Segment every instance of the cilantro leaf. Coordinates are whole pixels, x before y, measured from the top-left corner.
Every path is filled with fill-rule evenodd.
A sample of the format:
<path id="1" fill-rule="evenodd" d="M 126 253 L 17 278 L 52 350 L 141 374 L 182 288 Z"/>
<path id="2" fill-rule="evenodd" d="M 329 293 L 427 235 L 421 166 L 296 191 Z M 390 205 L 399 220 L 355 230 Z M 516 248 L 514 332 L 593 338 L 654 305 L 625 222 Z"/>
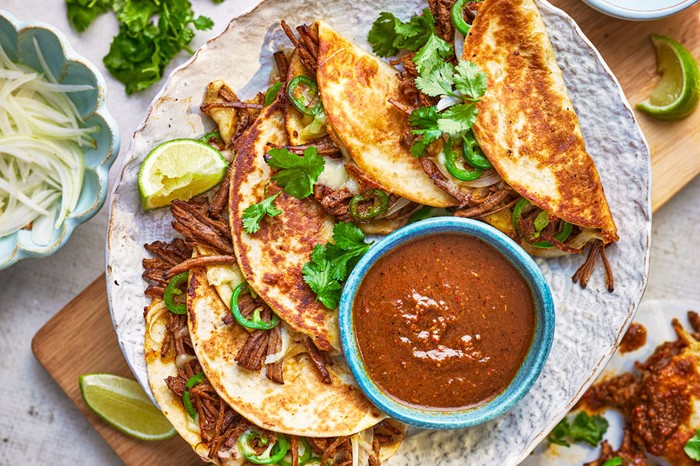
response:
<path id="1" fill-rule="evenodd" d="M 569 447 L 571 442 L 584 442 L 594 447 L 599 444 L 608 428 L 608 422 L 604 417 L 597 415 L 590 416 L 588 413 L 582 411 L 577 414 L 571 423 L 565 418 L 554 428 L 548 437 L 549 442 Z"/>
<path id="2" fill-rule="evenodd" d="M 110 10 L 111 6 L 111 0 L 66 0 L 67 17 L 70 24 L 77 32 L 84 32 L 98 16 Z"/>
<path id="3" fill-rule="evenodd" d="M 268 165 L 279 170 L 272 178 L 278 184 L 283 187 L 285 192 L 299 199 L 304 199 L 313 193 L 313 186 L 316 181 L 324 169 L 325 163 L 325 159 L 318 155 L 318 150 L 314 147 L 309 147 L 304 152 L 303 156 L 296 155 L 283 148 L 277 148 L 269 150 L 269 156 L 267 160 Z"/>
<path id="4" fill-rule="evenodd" d="M 617 456 L 610 459 L 603 463 L 603 466 L 621 466 L 623 465 L 623 461 L 621 457 Z"/>
<path id="5" fill-rule="evenodd" d="M 317 298 L 323 305 L 329 309 L 334 309 L 338 307 L 342 287 L 337 279 L 333 278 L 333 267 L 330 261 L 325 258 L 325 246 L 320 244 L 315 246 L 314 250 L 311 257 L 311 261 L 306 263 L 302 268 L 303 279 L 317 296 Z"/>
<path id="6" fill-rule="evenodd" d="M 453 68 L 451 64 L 447 62 L 443 62 L 428 73 L 418 76 L 415 80 L 416 87 L 425 94 L 434 97 L 442 95 L 453 95 L 452 86 L 453 88 Z"/>
<path id="7" fill-rule="evenodd" d="M 693 437 L 689 439 L 686 443 L 684 447 L 684 451 L 687 456 L 696 461 L 700 461 L 700 429 L 698 429 Z"/>
<path id="8" fill-rule="evenodd" d="M 414 56 L 413 61 L 420 75 L 431 72 L 435 68 L 447 59 L 451 58 L 454 54 L 452 45 L 439 37 L 433 32 L 429 37 L 427 41 Z"/>
<path id="9" fill-rule="evenodd" d="M 592 446 L 597 446 L 600 442 L 608 427 L 608 422 L 604 417 L 596 415 L 592 416 L 589 415 L 585 412 L 581 412 L 576 415 L 571 426 L 570 436 L 575 441 L 582 441 L 587 443 Z"/>
<path id="10" fill-rule="evenodd" d="M 253 234 L 259 231 L 261 222 L 265 216 L 274 217 L 282 213 L 282 210 L 277 209 L 274 205 L 274 202 L 280 194 L 279 191 L 277 194 L 271 195 L 261 202 L 250 206 L 245 209 L 242 216 L 243 229 L 249 234 Z"/>
<path id="11" fill-rule="evenodd" d="M 479 70 L 478 65 L 466 60 L 461 60 L 454 69 L 455 72 L 453 78 L 456 89 L 464 96 L 469 96 L 470 100 L 480 100 L 486 92 L 488 79 L 485 73 Z"/>
<path id="12" fill-rule="evenodd" d="M 368 35 L 368 42 L 371 44 L 373 52 L 380 56 L 385 57 L 395 55 L 402 49 L 410 51 L 416 51 L 426 42 L 434 30 L 434 19 L 429 9 L 425 9 L 422 16 L 413 16 L 409 21 L 404 22 L 389 12 L 381 12 L 378 18 L 373 24 Z"/>
<path id="13" fill-rule="evenodd" d="M 413 129 L 413 134 L 423 136 L 412 144 L 411 151 L 414 156 L 419 157 L 424 153 L 427 146 L 442 136 L 442 131 L 439 127 L 438 122 L 440 117 L 435 106 L 429 107 L 421 107 L 414 110 L 409 117 L 409 122 Z"/>
<path id="14" fill-rule="evenodd" d="M 311 257 L 311 261 L 306 263 L 302 269 L 302 274 L 305 281 L 316 295 L 318 300 L 327 308 L 334 309 L 338 306 L 342 289 L 341 282 L 345 280 L 359 260 L 369 249 L 372 245 L 364 242 L 364 233 L 354 224 L 341 222 L 335 225 L 333 232 L 333 242 L 325 245 L 316 245 Z"/>
<path id="15" fill-rule="evenodd" d="M 478 111 L 475 105 L 470 103 L 471 104 L 457 104 L 450 107 L 440 115 L 438 122 L 438 126 L 441 131 L 452 137 L 457 137 L 460 133 L 471 129 L 477 118 Z"/>

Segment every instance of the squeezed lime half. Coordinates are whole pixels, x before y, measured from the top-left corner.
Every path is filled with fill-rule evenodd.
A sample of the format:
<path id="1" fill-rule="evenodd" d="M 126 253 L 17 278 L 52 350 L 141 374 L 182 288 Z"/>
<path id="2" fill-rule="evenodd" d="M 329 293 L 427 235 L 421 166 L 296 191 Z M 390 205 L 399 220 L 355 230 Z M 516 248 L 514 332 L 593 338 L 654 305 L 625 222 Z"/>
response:
<path id="1" fill-rule="evenodd" d="M 174 200 L 187 200 L 216 186 L 224 178 L 227 167 L 227 162 L 220 152 L 208 144 L 192 139 L 177 139 L 161 143 L 151 151 L 141 165 L 138 181 L 141 203 L 146 210 L 167 206 Z"/>
<path id="2" fill-rule="evenodd" d="M 79 384 L 83 399 L 89 408 L 109 424 L 124 433 L 141 440 L 153 441 L 166 439 L 175 435 L 175 430 L 158 408 L 153 404 L 136 381 L 116 375 L 100 373 L 80 375 Z"/>
<path id="3" fill-rule="evenodd" d="M 651 39 L 656 48 L 657 62 L 657 69 L 661 77 L 649 98 L 637 105 L 638 109 L 661 120 L 678 120 L 689 116 L 697 106 L 700 99 L 700 73 L 697 62 L 689 50 L 677 41 L 667 36 L 652 34 Z"/>

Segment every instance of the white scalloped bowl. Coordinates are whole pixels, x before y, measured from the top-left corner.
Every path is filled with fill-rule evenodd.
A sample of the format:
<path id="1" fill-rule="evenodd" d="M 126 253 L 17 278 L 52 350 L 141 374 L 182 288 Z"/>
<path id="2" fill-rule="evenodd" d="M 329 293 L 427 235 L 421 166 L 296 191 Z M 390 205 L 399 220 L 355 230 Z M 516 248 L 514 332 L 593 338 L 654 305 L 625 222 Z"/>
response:
<path id="1" fill-rule="evenodd" d="M 700 0 L 582 0 L 587 4 L 598 11 L 605 14 L 616 18 L 629 20 L 642 21 L 657 20 L 680 12 L 695 4 Z"/>
<path id="2" fill-rule="evenodd" d="M 84 120 L 84 127 L 99 125 L 100 130 L 92 135 L 97 143 L 95 148 L 84 148 L 85 173 L 78 203 L 75 209 L 59 226 L 54 228 L 47 244 L 37 244 L 32 237 L 31 231 L 21 230 L 0 239 L 0 271 L 25 258 L 39 258 L 51 255 L 64 245 L 75 227 L 93 217 L 103 205 L 107 196 L 108 172 L 119 151 L 120 138 L 116 123 L 106 108 L 106 85 L 104 79 L 93 64 L 75 52 L 61 32 L 46 23 L 35 21 L 21 21 L 6 11 L 0 9 L 0 44 L 11 59 L 37 70 L 41 69 L 33 43 L 36 39 L 50 69 L 61 84 L 90 84 L 94 90 L 72 93 L 68 96 L 76 106 Z"/>

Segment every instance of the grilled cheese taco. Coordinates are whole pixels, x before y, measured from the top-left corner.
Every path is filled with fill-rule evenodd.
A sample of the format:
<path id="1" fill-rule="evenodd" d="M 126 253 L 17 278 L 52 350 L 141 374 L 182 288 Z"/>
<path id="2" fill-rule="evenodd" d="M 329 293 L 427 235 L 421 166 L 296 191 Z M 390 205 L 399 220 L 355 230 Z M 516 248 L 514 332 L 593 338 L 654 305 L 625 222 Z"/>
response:
<path id="1" fill-rule="evenodd" d="M 385 461 L 398 450 L 406 434 L 406 427 L 398 422 L 388 419 L 363 430 L 344 437 L 301 437 L 290 434 L 272 432 L 252 423 L 231 407 L 219 395 L 188 343 L 189 338 L 186 315 L 177 316 L 169 312 L 161 300 L 155 299 L 147 311 L 146 321 L 145 351 L 149 383 L 157 403 L 172 425 L 203 461 L 226 466 L 233 466 L 264 462 L 268 464 L 292 464 L 291 453 L 296 447 L 299 459 L 309 464 L 351 464 L 361 466 Z M 262 397 L 262 392 L 256 391 L 257 395 Z"/>

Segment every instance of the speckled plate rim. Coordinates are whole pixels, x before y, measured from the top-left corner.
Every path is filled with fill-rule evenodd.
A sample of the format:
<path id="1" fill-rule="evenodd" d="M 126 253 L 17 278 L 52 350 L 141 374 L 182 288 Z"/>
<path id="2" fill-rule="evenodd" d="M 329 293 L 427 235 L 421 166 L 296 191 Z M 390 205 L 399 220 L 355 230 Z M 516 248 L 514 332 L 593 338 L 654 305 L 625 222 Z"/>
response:
<path id="1" fill-rule="evenodd" d="M 646 287 L 648 278 L 651 223 L 651 160 L 649 154 L 649 147 L 630 105 L 618 81 L 600 54 L 573 19 L 561 9 L 555 7 L 545 0 L 536 0 L 540 9 L 544 8 L 551 14 L 559 17 L 569 24 L 576 36 L 587 49 L 587 53 L 592 55 L 607 75 L 607 79 L 614 83 L 619 98 L 624 106 L 626 113 L 625 117 L 632 122 L 635 128 L 635 137 L 643 148 L 641 162 L 645 174 L 645 183 L 641 186 L 646 195 L 634 201 L 647 216 L 644 225 L 639 227 L 643 233 L 644 242 L 640 247 L 644 250 L 642 277 L 635 285 L 635 289 L 629 292 L 635 297 L 627 312 L 625 322 L 614 335 L 615 345 L 619 344 L 632 319 Z M 598 361 L 586 377 L 586 382 L 578 388 L 576 395 L 572 397 L 563 409 L 557 411 L 559 415 L 551 417 L 545 427 L 527 435 L 527 446 L 522 449 L 518 448 L 517 456 L 509 456 L 506 464 L 515 465 L 524 459 L 535 446 L 545 438 L 548 433 L 571 408 L 603 369 L 614 352 L 614 347 L 611 347 Z M 170 74 L 166 83 L 150 105 L 146 118 L 132 138 L 128 154 L 122 161 L 119 179 L 115 186 L 113 193 L 118 193 L 124 176 L 124 169 L 132 156 L 133 147 L 139 133 L 143 131 L 149 118 L 153 115 L 155 110 L 168 98 L 166 91 L 171 82 L 176 81 L 179 73 L 187 69 L 199 56 L 201 51 L 213 46 L 219 38 L 231 29 L 236 23 L 264 5 L 264 1 L 232 20 L 228 26 L 222 33 L 208 41 L 191 59 Z M 120 288 L 115 282 L 115 277 L 109 264 L 110 256 L 110 236 L 116 239 L 119 232 L 115 231 L 114 219 L 115 205 L 113 194 L 106 253 L 106 277 L 111 314 L 116 333 L 120 335 L 120 323 L 116 319 L 113 302 Z M 150 396 L 150 390 L 142 370 L 135 370 L 135 361 L 131 361 L 123 340 L 118 338 L 120 346 L 132 371 Z M 429 435 L 429 430 L 419 436 Z"/>
<path id="2" fill-rule="evenodd" d="M 106 97 L 107 89 L 106 83 L 102 75 L 92 62 L 76 52 L 63 33 L 53 26 L 47 23 L 39 21 L 22 21 L 4 9 L 0 9 L 0 16 L 13 25 L 18 36 L 25 30 L 34 29 L 44 29 L 56 37 L 60 45 L 65 62 L 74 62 L 83 65 L 94 75 L 98 90 L 98 94 L 94 109 L 90 113 L 83 115 L 86 119 L 96 115 L 102 118 L 106 125 L 111 138 L 111 143 L 104 156 L 96 165 L 85 165 L 85 170 L 95 172 L 95 178 L 98 182 L 97 188 L 98 192 L 93 203 L 77 212 L 70 214 L 61 225 L 59 234 L 57 239 L 48 245 L 40 246 L 25 243 L 21 237 L 21 231 L 13 234 L 18 236 L 17 243 L 8 256 L 0 259 L 0 270 L 10 267 L 18 261 L 27 258 L 40 258 L 50 256 L 62 247 L 68 240 L 76 227 L 92 218 L 102 207 L 106 200 L 108 189 L 108 180 L 109 170 L 117 158 L 120 148 L 120 133 L 116 122 L 107 109 Z"/>
<path id="3" fill-rule="evenodd" d="M 696 4 L 699 0 L 682 0 L 672 4 L 658 8 L 648 9 L 650 8 L 631 8 L 619 5 L 615 1 L 605 0 L 582 0 L 587 4 L 594 9 L 604 14 L 620 19 L 638 21 L 648 21 L 661 19 L 675 14 Z"/>
<path id="4" fill-rule="evenodd" d="M 455 217 L 440 217 L 421 221 L 400 229 L 382 239 L 365 254 L 355 267 L 344 285 L 339 308 L 339 325 L 343 351 L 350 368 L 363 392 L 378 408 L 390 416 L 403 422 L 424 429 L 455 429 L 472 427 L 496 418 L 511 409 L 531 388 L 542 371 L 552 346 L 556 319 L 551 291 L 540 269 L 531 257 L 511 239 L 501 232 L 487 224 L 470 219 Z M 357 291 L 369 269 L 382 257 L 398 246 L 415 239 L 442 233 L 458 233 L 478 238 L 495 248 L 512 264 L 516 267 L 532 292 L 535 304 L 536 321 L 535 332 L 525 359 L 514 378 L 505 390 L 487 403 L 468 409 L 444 410 L 422 410 L 400 403 L 386 393 L 374 383 L 368 373 L 359 351 L 352 316 L 352 309 Z"/>

